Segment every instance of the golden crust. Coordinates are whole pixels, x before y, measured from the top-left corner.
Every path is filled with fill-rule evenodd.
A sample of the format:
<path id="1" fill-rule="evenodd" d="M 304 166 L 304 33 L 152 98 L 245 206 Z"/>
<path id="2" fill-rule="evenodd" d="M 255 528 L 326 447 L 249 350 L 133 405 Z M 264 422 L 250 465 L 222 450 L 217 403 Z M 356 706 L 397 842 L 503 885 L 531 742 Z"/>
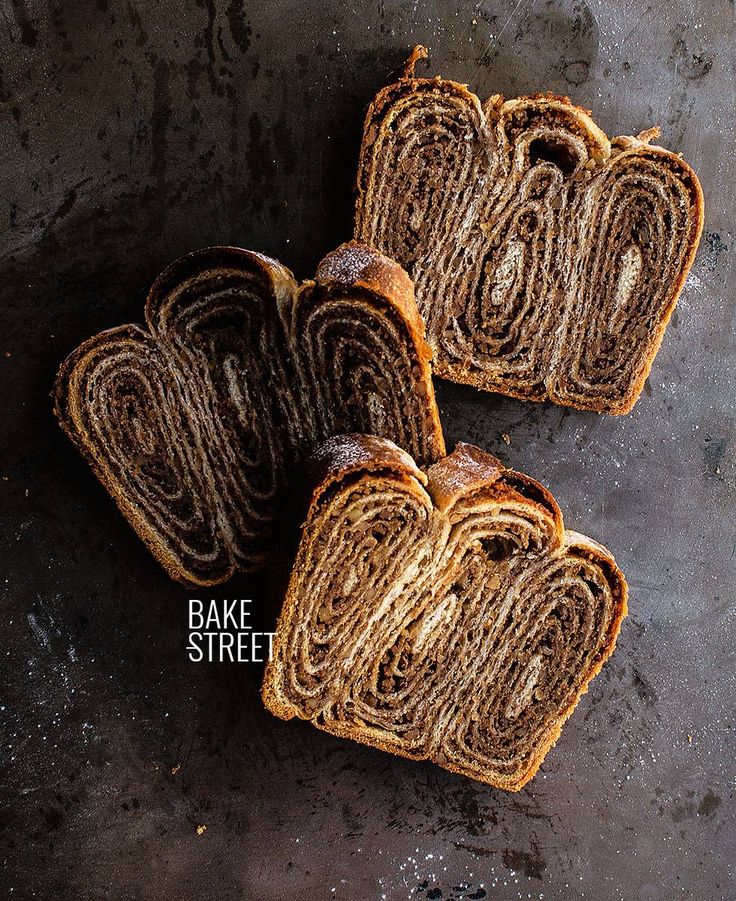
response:
<path id="1" fill-rule="evenodd" d="M 342 479 L 353 479 L 362 469 L 364 477 L 375 485 L 396 478 L 439 515 L 448 516 L 454 505 L 483 491 L 496 491 L 498 497 L 515 498 L 521 490 L 527 503 L 537 504 L 554 518 L 557 538 L 550 546 L 553 553 L 584 557 L 598 564 L 605 573 L 614 598 L 615 612 L 598 653 L 583 676 L 579 690 L 559 715 L 541 743 L 530 756 L 524 771 L 509 777 L 491 777 L 488 773 L 456 764 L 446 759 L 433 761 L 449 770 L 509 791 L 518 791 L 534 776 L 550 748 L 555 744 L 564 725 L 592 680 L 613 652 L 622 621 L 627 612 L 627 587 L 625 578 L 609 551 L 596 542 L 564 527 L 561 513 L 551 494 L 533 479 L 507 469 L 494 457 L 471 445 L 459 444 L 452 454 L 429 468 L 426 490 L 423 475 L 400 450 L 384 439 L 350 435 L 333 439 L 319 449 L 315 476 L 323 475 L 314 490 L 311 513 L 315 513 L 318 504 L 333 491 Z M 287 648 L 283 643 L 287 628 L 297 614 L 301 579 L 308 574 L 317 536 L 311 532 L 307 521 L 287 592 L 276 629 L 273 658 L 266 668 L 262 689 L 263 702 L 272 713 L 282 719 L 305 718 L 321 730 L 412 760 L 429 759 L 393 743 L 381 729 L 336 720 L 322 721 L 318 716 L 306 717 L 280 690 L 280 669 L 276 661 Z"/>
<path id="2" fill-rule="evenodd" d="M 648 357 L 644 360 L 629 394 L 616 408 L 609 411 L 615 415 L 623 415 L 632 411 L 651 371 L 656 356 L 662 343 L 663 337 L 695 259 L 704 225 L 704 198 L 701 185 L 693 169 L 680 157 L 661 147 L 649 145 L 649 152 L 655 155 L 660 155 L 673 164 L 678 165 L 689 180 L 694 199 L 693 206 L 695 221 L 694 227 L 690 231 L 684 264 L 679 276 L 673 284 L 667 306 L 654 332 L 653 340 Z M 659 129 L 650 129 L 651 133 Z"/>
<path id="3" fill-rule="evenodd" d="M 423 335 L 424 327 L 415 302 L 413 283 L 405 271 L 399 264 L 372 248 L 350 240 L 326 256 L 318 266 L 315 281 L 323 287 L 361 287 L 383 298 L 412 324 L 412 328 L 420 343 L 424 344 Z"/>
<path id="4" fill-rule="evenodd" d="M 87 357 L 121 338 L 143 342 L 153 342 L 149 333 L 135 325 L 125 325 L 104 331 L 85 341 L 68 356 L 58 371 L 52 392 L 54 412 L 63 430 L 87 462 L 94 474 L 106 490 L 157 561 L 173 580 L 188 584 L 193 582 L 192 574 L 182 567 L 176 555 L 171 554 L 161 542 L 158 533 L 150 524 L 127 493 L 121 489 L 120 483 L 95 445 L 85 439 L 82 411 L 83 399 L 75 384 Z M 212 586 L 222 580 L 218 578 L 214 580 L 195 582 L 205 587 Z M 225 571 L 225 579 L 235 570 L 231 567 Z"/>
<path id="5" fill-rule="evenodd" d="M 440 377 L 490 391 L 499 391 L 511 397 L 539 402 L 547 400 L 577 409 L 621 415 L 631 411 L 640 395 L 662 341 L 663 336 L 695 258 L 703 227 L 704 200 L 701 186 L 695 173 L 679 155 L 651 143 L 660 133 L 656 126 L 633 136 L 621 136 L 610 139 L 591 118 L 591 111 L 574 104 L 568 97 L 551 93 L 539 93 L 506 100 L 502 95 L 493 95 L 483 102 L 463 84 L 440 78 L 416 78 L 415 63 L 428 55 L 426 49 L 420 45 L 415 47 L 399 79 L 379 91 L 367 110 L 358 168 L 355 235 L 368 238 L 369 224 L 363 220 L 363 209 L 373 194 L 369 183 L 369 160 L 386 111 L 401 98 L 425 92 L 454 95 L 467 105 L 469 115 L 477 121 L 478 135 L 491 137 L 493 124 L 521 112 L 542 112 L 549 109 L 566 117 L 589 148 L 593 172 L 621 162 L 628 152 L 647 157 L 662 165 L 676 168 L 690 195 L 690 221 L 685 252 L 676 274 L 669 285 L 666 299 L 650 329 L 625 390 L 612 396 L 578 393 L 577 397 L 566 393 L 559 398 L 551 384 L 543 390 L 524 386 L 517 388 L 511 383 L 500 384 L 493 374 L 458 361 L 444 359 L 435 346 L 433 372 Z"/>
<path id="6" fill-rule="evenodd" d="M 350 433 L 332 437 L 321 443 L 314 449 L 309 461 L 309 480 L 315 497 L 319 496 L 335 483 L 342 481 L 345 477 L 355 472 L 368 472 L 391 471 L 414 478 L 425 486 L 428 478 L 417 465 L 409 454 L 391 442 L 379 437 L 356 433 Z"/>
<path id="7" fill-rule="evenodd" d="M 373 248 L 350 240 L 326 256 L 319 265 L 314 282 L 324 288 L 347 286 L 361 288 L 383 298 L 390 307 L 396 311 L 407 326 L 422 362 L 428 364 L 432 358 L 432 352 L 425 339 L 425 326 L 416 303 L 413 283 L 403 268 L 399 264 Z M 436 407 L 432 406 L 431 411 L 434 429 L 438 437 L 437 458 L 445 454 L 445 448 Z M 431 388 L 431 382 L 427 379 L 426 384 Z"/>
<path id="8" fill-rule="evenodd" d="M 193 562 L 187 550 L 164 540 L 158 526 L 144 511 L 91 433 L 86 417 L 89 402 L 82 384 L 86 368 L 96 360 L 108 357 L 122 342 L 133 357 L 143 349 L 154 367 L 154 375 L 168 381 L 174 406 L 181 415 L 177 440 L 184 447 L 193 445 L 183 391 L 197 391 L 192 385 L 182 386 L 186 379 L 171 379 L 168 374 L 166 337 L 170 303 L 193 287 L 215 285 L 242 272 L 262 283 L 263 296 L 272 299 L 276 306 L 275 314 L 291 337 L 289 318 L 307 292 L 318 290 L 317 304 L 331 288 L 365 291 L 382 317 L 384 304 L 412 353 L 411 389 L 424 412 L 419 437 L 426 445 L 427 457 L 431 460 L 444 455 L 444 442 L 429 367 L 430 351 L 424 339 L 424 326 L 413 299 L 413 285 L 400 266 L 377 252 L 352 242 L 324 258 L 315 280 L 299 287 L 291 272 L 276 260 L 255 252 L 227 246 L 207 248 L 181 258 L 165 269 L 152 285 L 145 306 L 145 318 L 151 332 L 132 324 L 103 332 L 82 343 L 60 366 L 52 392 L 54 411 L 62 427 L 153 555 L 171 577 L 186 584 L 209 586 L 219 584 L 240 568 L 224 546 L 218 520 L 212 516 L 213 537 L 207 564 L 201 572 L 193 570 L 185 561 Z M 202 488 L 202 504 L 209 505 L 207 490 Z"/>

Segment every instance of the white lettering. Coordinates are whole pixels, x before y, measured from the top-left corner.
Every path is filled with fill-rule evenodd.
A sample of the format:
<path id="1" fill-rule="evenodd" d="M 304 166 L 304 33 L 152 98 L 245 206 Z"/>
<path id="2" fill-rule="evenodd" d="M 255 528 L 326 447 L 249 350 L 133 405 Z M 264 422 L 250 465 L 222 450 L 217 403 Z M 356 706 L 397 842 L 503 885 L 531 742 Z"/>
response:
<path id="1" fill-rule="evenodd" d="M 232 650 L 234 642 L 234 636 L 230 633 L 222 633 L 220 636 L 220 653 L 219 658 L 220 662 L 224 662 L 224 653 L 227 649 L 229 661 L 234 662 Z"/>
<path id="2" fill-rule="evenodd" d="M 273 647 L 273 632 L 253 632 L 249 621 L 251 599 L 221 600 L 212 599 L 207 602 L 197 599 L 189 599 L 189 641 L 187 650 L 190 661 L 258 663 L 271 659 Z"/>
<path id="3" fill-rule="evenodd" d="M 189 644 L 187 649 L 189 652 L 189 659 L 193 662 L 201 662 L 203 656 L 201 648 L 195 643 L 199 640 L 201 640 L 201 633 L 197 632 L 191 632 L 189 638 Z"/>
<path id="4" fill-rule="evenodd" d="M 189 599 L 189 626 L 190 630 L 202 629 L 203 624 L 203 618 L 202 614 L 203 606 L 202 601 L 195 599 Z"/>
<path id="5" fill-rule="evenodd" d="M 211 600 L 208 608 L 208 612 L 206 622 L 206 627 L 209 629 L 213 627 L 219 629 L 221 628 L 219 620 L 219 616 L 217 603 L 215 600 Z"/>

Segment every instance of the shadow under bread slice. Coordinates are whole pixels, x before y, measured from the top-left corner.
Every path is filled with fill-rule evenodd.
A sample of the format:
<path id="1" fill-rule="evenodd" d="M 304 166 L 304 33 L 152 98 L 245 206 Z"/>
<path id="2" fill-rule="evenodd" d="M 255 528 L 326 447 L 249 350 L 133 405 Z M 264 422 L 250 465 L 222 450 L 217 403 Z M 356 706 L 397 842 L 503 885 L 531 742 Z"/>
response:
<path id="1" fill-rule="evenodd" d="M 409 278 L 397 264 L 370 249 L 352 243 L 341 247 L 322 260 L 314 280 L 298 285 L 290 271 L 273 259 L 235 247 L 215 247 L 192 254 L 171 265 L 152 286 L 145 308 L 146 328 L 128 324 L 99 334 L 84 342 L 61 366 L 54 389 L 55 410 L 60 423 L 156 558 L 174 579 L 200 585 L 217 585 L 235 572 L 260 568 L 269 553 L 274 521 L 285 498 L 292 470 L 315 443 L 335 433 L 355 429 L 389 437 L 429 464 L 443 455 L 444 446 L 429 370 L 429 354 Z"/>
<path id="2" fill-rule="evenodd" d="M 414 760 L 430 760 L 450 770 L 507 790 L 519 790 L 535 773 L 590 682 L 612 652 L 626 608 L 627 585 L 611 554 L 596 542 L 564 528 L 562 514 L 552 495 L 532 478 L 504 468 L 499 461 L 476 447 L 459 443 L 453 453 L 424 470 L 389 440 L 352 434 L 333 438 L 318 448 L 314 460 L 316 486 L 274 640 L 273 657 L 266 670 L 263 691 L 264 704 L 281 719 L 299 717 L 324 730 Z"/>

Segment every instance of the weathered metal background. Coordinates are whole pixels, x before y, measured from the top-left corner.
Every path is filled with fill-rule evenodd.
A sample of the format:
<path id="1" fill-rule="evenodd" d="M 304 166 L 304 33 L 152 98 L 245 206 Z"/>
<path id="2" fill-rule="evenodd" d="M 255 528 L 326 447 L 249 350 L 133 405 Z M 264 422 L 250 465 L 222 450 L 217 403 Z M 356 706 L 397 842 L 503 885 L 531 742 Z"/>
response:
<path id="1" fill-rule="evenodd" d="M 3 418 L 2 479 L 2 857 L 9 898 L 74 899 L 429 899 L 470 898 L 713 899 L 734 898 L 734 565 L 736 561 L 734 316 L 735 34 L 733 1 L 496 2 L 231 2 L 3 0 L 0 4 L 0 328 Z M 411 764 L 269 716 L 259 706 L 258 673 L 245 666 L 198 666 L 186 662 L 185 590 L 167 581 L 52 420 L 48 393 L 57 364 L 81 339 L 102 328 L 141 317 L 145 290 L 159 270 L 178 255 L 208 243 L 235 243 L 273 254 L 307 277 L 322 254 L 349 236 L 352 182 L 364 108 L 416 41 L 432 48 L 428 71 L 469 82 L 481 95 L 553 90 L 590 107 L 608 133 L 632 133 L 660 123 L 665 145 L 682 152 L 701 175 L 708 208 L 702 247 L 642 399 L 630 417 L 608 418 L 505 400 L 445 384 L 437 386 L 447 438 L 474 441 L 551 486 L 571 525 L 608 543 L 631 579 L 631 611 L 614 658 L 586 696 L 535 781 L 518 796 L 506 795 L 426 765 Z M 215 595 L 265 598 L 271 589 L 267 578 L 237 580 Z"/>

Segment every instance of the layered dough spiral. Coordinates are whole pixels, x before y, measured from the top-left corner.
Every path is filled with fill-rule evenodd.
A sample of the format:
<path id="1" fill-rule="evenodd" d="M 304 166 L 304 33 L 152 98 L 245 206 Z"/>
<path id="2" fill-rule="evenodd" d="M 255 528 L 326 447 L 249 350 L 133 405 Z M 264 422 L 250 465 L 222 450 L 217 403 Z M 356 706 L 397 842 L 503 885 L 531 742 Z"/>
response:
<path id="1" fill-rule="evenodd" d="M 506 101 L 497 95 L 483 103 L 463 85 L 440 79 L 415 79 L 412 67 L 424 48 L 417 48 L 402 79 L 378 93 L 367 113 L 359 168 L 355 236 L 399 261 L 413 278 L 438 376 L 516 397 L 612 413 L 628 413 L 640 393 L 696 251 L 703 223 L 703 196 L 695 173 L 679 156 L 649 143 L 658 131 L 609 140 L 584 111 L 565 98 L 543 94 Z"/>
<path id="2" fill-rule="evenodd" d="M 564 527 L 561 512 L 549 492 L 529 477 L 507 470 L 487 453 L 464 443 L 425 472 L 389 440 L 360 435 L 334 437 L 319 447 L 315 460 L 317 483 L 275 637 L 273 657 L 266 670 L 262 696 L 269 710 L 283 718 L 300 717 L 327 731 L 416 760 L 428 759 L 451 770 L 508 790 L 519 790 L 534 774 L 588 685 L 612 651 L 626 610 L 626 581 L 607 549 Z"/>
<path id="3" fill-rule="evenodd" d="M 264 563 L 291 472 L 314 444 L 339 431 L 360 430 L 393 438 L 429 464 L 445 452 L 429 371 L 429 356 L 411 282 L 400 267 L 378 253 L 352 243 L 335 250 L 320 265 L 315 279 L 298 286 L 288 269 L 268 257 L 235 248 L 213 248 L 184 257 L 163 273 L 151 289 L 145 311 L 147 330 L 131 325 L 106 331 L 86 341 L 63 363 L 55 385 L 55 406 L 60 422 L 152 552 L 174 578 L 199 585 L 217 585 L 237 570 L 251 571 Z"/>

